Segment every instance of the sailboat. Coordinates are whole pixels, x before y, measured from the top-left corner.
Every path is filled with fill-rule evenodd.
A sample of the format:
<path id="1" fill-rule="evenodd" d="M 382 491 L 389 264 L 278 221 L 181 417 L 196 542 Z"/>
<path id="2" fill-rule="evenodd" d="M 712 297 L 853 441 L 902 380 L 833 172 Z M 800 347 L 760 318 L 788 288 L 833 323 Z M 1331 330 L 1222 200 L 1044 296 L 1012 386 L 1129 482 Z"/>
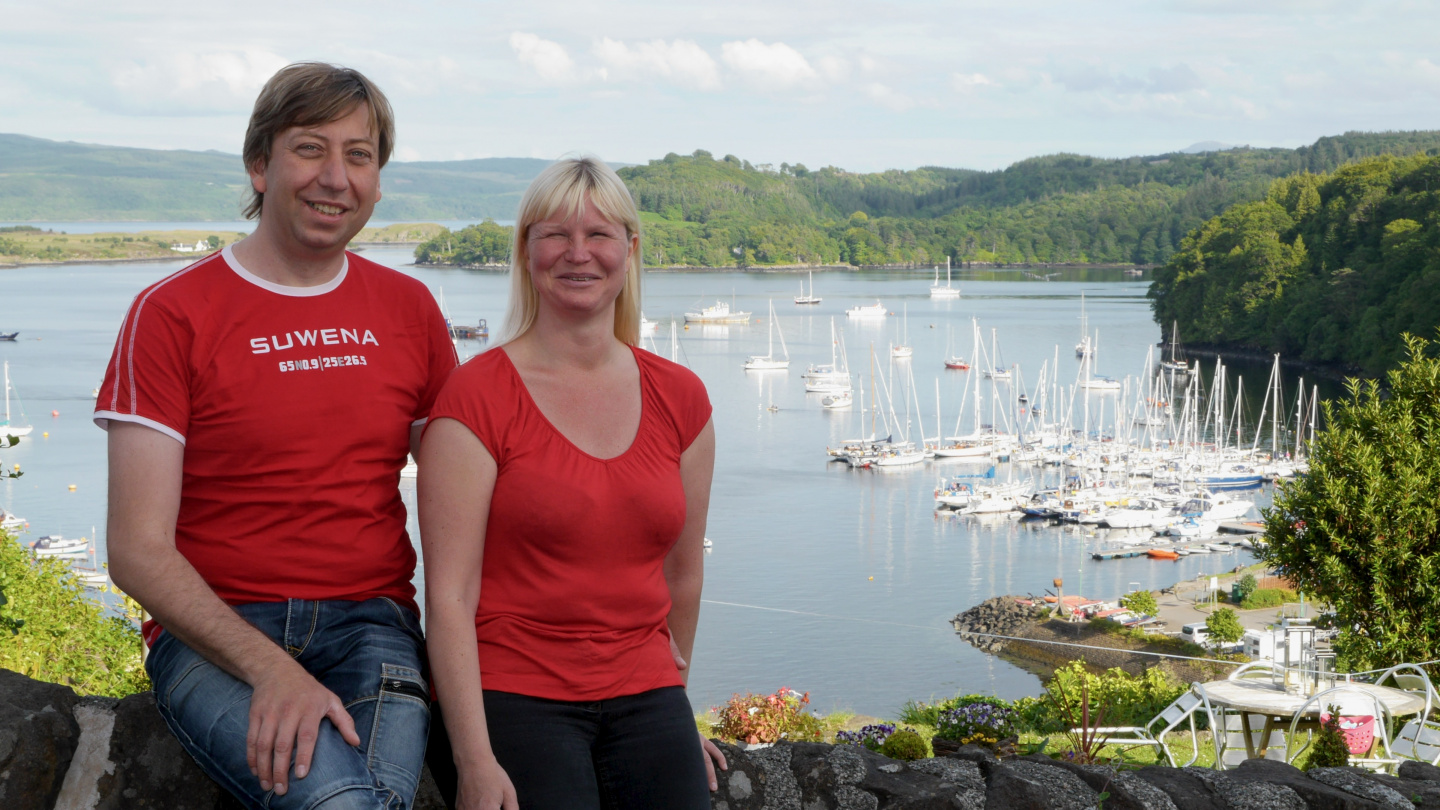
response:
<path id="1" fill-rule="evenodd" d="M 939 285 L 938 276 L 938 266 L 937 264 L 934 283 L 930 289 L 930 296 L 933 298 L 958 298 L 962 292 L 958 289 L 951 286 L 950 270 L 950 260 L 947 255 L 946 262 L 946 268 L 947 276 L 945 285 L 943 287 Z"/>
<path id="2" fill-rule="evenodd" d="M 950 339 L 949 328 L 947 324 L 947 349 L 944 364 L 947 369 L 960 370 L 969 370 L 972 364 L 965 358 L 957 354 L 952 354 L 950 350 Z"/>
<path id="3" fill-rule="evenodd" d="M 1172 323 L 1172 333 L 1171 340 L 1168 344 L 1167 357 L 1162 357 L 1160 368 L 1163 372 L 1177 376 L 1184 376 L 1188 374 L 1189 370 L 1187 363 L 1182 357 L 1179 349 L 1178 330 L 1178 321 Z"/>
<path id="4" fill-rule="evenodd" d="M 858 305 L 846 310 L 846 315 L 851 318 L 874 319 L 882 318 L 886 317 L 888 313 L 885 307 L 881 302 L 877 300 L 876 304 L 870 306 Z"/>
<path id="5" fill-rule="evenodd" d="M 1076 357 L 1082 359 L 1093 356 L 1095 347 L 1092 343 L 1090 338 L 1085 310 L 1084 293 L 1082 291 L 1081 296 L 1081 328 L 1082 336 L 1080 341 L 1076 346 Z"/>
<path id="6" fill-rule="evenodd" d="M 814 393 L 832 393 L 851 390 L 851 375 L 848 369 L 848 360 L 844 357 L 843 347 L 836 332 L 833 316 L 830 322 L 832 357 L 830 364 L 810 364 L 803 376 L 806 391 Z"/>
<path id="7" fill-rule="evenodd" d="M 794 297 L 794 303 L 798 305 L 821 304 L 822 298 L 814 296 L 813 283 L 813 271 L 809 272 L 809 293 L 806 295 L 804 285 L 801 286 L 801 295 Z"/>
<path id="8" fill-rule="evenodd" d="M 908 303 L 904 311 L 904 325 L 902 329 L 902 343 L 891 346 L 891 357 L 896 359 L 909 358 L 913 355 L 913 349 L 908 343 Z"/>
<path id="9" fill-rule="evenodd" d="M 788 369 L 789 362 L 788 355 L 788 349 L 785 344 L 782 331 L 780 336 L 783 358 L 776 358 L 773 353 L 773 346 L 775 334 L 780 331 L 773 305 L 773 299 L 769 303 L 769 311 L 770 317 L 768 334 L 769 342 L 766 356 L 750 356 L 744 364 L 745 370 L 779 370 Z"/>
<path id="10" fill-rule="evenodd" d="M 8 372 L 8 360 L 4 364 L 5 410 L 5 417 L 3 423 L 0 423 L 0 436 L 17 438 L 29 435 L 33 431 L 33 426 L 27 425 L 16 426 L 11 423 L 10 395 L 12 388 Z"/>

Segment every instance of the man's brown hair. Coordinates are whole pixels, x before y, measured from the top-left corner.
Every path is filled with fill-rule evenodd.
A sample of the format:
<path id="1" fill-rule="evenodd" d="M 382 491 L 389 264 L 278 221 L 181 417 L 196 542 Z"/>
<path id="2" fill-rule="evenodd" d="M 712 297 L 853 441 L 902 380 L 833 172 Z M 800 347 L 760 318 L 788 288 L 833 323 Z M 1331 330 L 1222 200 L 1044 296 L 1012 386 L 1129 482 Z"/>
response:
<path id="1" fill-rule="evenodd" d="M 242 154 L 246 170 L 268 163 L 275 137 L 290 127 L 325 124 L 348 115 L 359 103 L 367 103 L 371 130 L 376 136 L 379 166 L 383 168 L 390 158 L 395 138 L 393 111 L 384 94 L 367 77 L 352 69 L 320 62 L 299 62 L 281 69 L 265 85 L 256 101 L 245 137 Z M 259 217 L 263 204 L 263 194 L 252 189 L 252 196 L 242 213 L 248 219 Z"/>

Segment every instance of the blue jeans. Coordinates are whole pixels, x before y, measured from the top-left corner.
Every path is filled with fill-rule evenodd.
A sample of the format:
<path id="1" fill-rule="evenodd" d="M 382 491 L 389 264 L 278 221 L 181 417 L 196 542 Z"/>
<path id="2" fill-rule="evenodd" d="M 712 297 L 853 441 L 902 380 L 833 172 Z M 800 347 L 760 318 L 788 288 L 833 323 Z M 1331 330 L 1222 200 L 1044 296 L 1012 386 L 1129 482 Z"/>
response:
<path id="1" fill-rule="evenodd" d="M 483 693 L 487 724 L 493 752 L 515 786 L 521 810 L 708 810 L 711 806 L 700 740 L 684 688 L 676 686 L 600 701 L 573 702 L 546 699 L 490 690 Z M 437 750 L 430 768 L 448 802 L 454 805 L 455 774 L 436 763 L 442 753 Z M 449 747 L 442 733 L 436 733 L 435 748 Z"/>
<path id="2" fill-rule="evenodd" d="M 412 804 L 423 762 L 429 721 L 429 692 L 424 676 L 424 643 L 418 618 L 388 598 L 378 598 L 360 602 L 295 600 L 236 606 L 235 611 L 282 647 L 341 700 L 354 722 L 361 744 L 352 748 L 327 718 L 321 721 L 310 772 L 302 779 L 290 778 L 284 796 L 262 790 L 245 759 L 252 688 L 214 665 L 169 633 L 160 634 L 146 661 L 160 712 L 176 737 L 206 773 L 249 808 L 284 810 L 403 810 Z"/>

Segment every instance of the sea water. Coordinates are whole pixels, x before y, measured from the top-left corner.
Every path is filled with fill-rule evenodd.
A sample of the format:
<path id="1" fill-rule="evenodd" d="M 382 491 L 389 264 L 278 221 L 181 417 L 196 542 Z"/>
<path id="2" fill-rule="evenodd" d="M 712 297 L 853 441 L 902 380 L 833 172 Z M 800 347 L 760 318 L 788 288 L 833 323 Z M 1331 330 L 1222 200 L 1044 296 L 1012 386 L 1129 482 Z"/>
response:
<path id="1" fill-rule="evenodd" d="M 1082 291 L 1090 328 L 1099 330 L 1098 373 L 1137 376 L 1161 334 L 1144 296 L 1147 284 L 1112 270 L 1077 269 L 1045 281 L 1018 271 L 955 273 L 960 299 L 931 300 L 932 273 L 817 273 L 813 282 L 820 306 L 794 305 L 802 275 L 733 272 L 647 273 L 644 284 L 645 315 L 661 324 L 654 348 L 670 357 L 670 321 L 677 321 L 676 357 L 705 381 L 714 409 L 717 443 L 704 596 L 688 691 L 698 712 L 741 692 L 809 691 L 814 707 L 892 717 L 904 702 L 973 691 L 1015 697 L 1039 692 L 1039 679 L 960 640 L 948 622 L 956 613 L 994 595 L 1043 593 L 1060 576 L 1067 592 L 1112 599 L 1133 587 L 1158 588 L 1253 561 L 1249 553 L 1198 555 L 1178 561 L 1090 559 L 1098 540 L 1094 528 L 936 514 L 932 493 L 940 476 L 984 472 L 983 465 L 943 462 L 886 470 L 853 470 L 827 459 L 826 447 L 876 431 L 919 436 L 953 435 L 967 381 L 977 384 L 977 371 L 947 371 L 941 362 L 949 354 L 971 356 L 975 318 L 987 353 L 993 343 L 1005 365 L 1018 364 L 1025 385 L 1034 387 L 1041 363 L 1059 358 L 1061 384 L 1074 384 Z M 0 343 L 0 357 L 10 362 L 12 418 L 33 423 L 35 432 L 0 457 L 7 470 L 18 463 L 25 474 L 0 486 L 0 506 L 29 520 L 27 543 L 42 535 L 97 536 L 100 561 L 105 560 L 105 439 L 91 421 L 92 391 L 99 384 L 125 310 L 140 288 L 184 266 L 176 262 L 35 266 L 1 270 L 5 293 L 0 332 L 20 330 L 17 343 Z M 455 322 L 500 325 L 508 286 L 502 274 L 410 266 L 410 250 L 396 247 L 363 254 L 418 278 L 440 296 Z M 869 406 L 878 385 L 891 391 L 896 425 L 882 396 L 880 410 L 853 409 L 831 412 L 803 390 L 801 375 L 808 363 L 830 362 L 832 318 Z M 765 352 L 771 299 L 792 361 L 789 371 L 746 372 L 744 358 Z M 683 328 L 683 314 L 720 301 L 753 313 L 750 324 Z M 1269 368 L 1235 365 L 1228 386 L 1243 374 L 1249 407 L 1248 444 Z M 843 310 L 880 301 L 892 314 L 880 322 L 852 322 Z M 1113 423 L 1116 396 L 1090 396 L 1091 419 Z M 915 348 L 911 361 L 891 364 L 888 346 L 903 342 Z M 418 547 L 412 478 L 401 484 Z M 487 348 L 479 341 L 460 341 L 462 358 Z M 992 420 L 990 389 L 985 383 L 982 422 Z M 1015 407 L 1002 388 L 992 407 Z M 1033 472 L 1001 464 L 999 477 Z M 1293 409 L 1294 380 L 1287 376 L 1286 391 Z M 967 411 L 960 431 L 968 433 L 974 416 Z M 936 381 L 943 425 L 936 427 Z"/>

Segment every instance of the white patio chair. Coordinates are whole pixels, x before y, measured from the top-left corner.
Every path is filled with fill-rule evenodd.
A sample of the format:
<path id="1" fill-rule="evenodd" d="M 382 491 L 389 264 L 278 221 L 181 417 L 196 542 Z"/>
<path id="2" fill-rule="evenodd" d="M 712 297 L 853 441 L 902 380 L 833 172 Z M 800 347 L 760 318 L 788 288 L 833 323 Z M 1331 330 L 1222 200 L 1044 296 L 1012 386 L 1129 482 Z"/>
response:
<path id="1" fill-rule="evenodd" d="M 1296 749 L 1295 744 L 1299 724 L 1314 709 L 1322 713 L 1331 705 L 1337 706 L 1340 714 L 1345 716 L 1368 715 L 1374 717 L 1374 736 L 1378 746 L 1372 745 L 1372 751 L 1379 750 L 1384 756 L 1375 757 L 1351 755 L 1349 765 L 1377 769 L 1392 769 L 1399 764 L 1393 753 L 1388 733 L 1392 718 L 1387 707 L 1377 696 L 1367 691 L 1359 684 L 1345 683 L 1312 695 L 1294 714 L 1287 737 L 1285 762 L 1293 763 L 1299 755 L 1309 748 L 1313 735 L 1307 736 L 1306 744 Z"/>
<path id="2" fill-rule="evenodd" d="M 1157 761 L 1161 753 L 1172 767 L 1188 767 L 1198 759 L 1199 743 L 1195 719 L 1197 713 L 1212 714 L 1210 706 L 1203 693 L 1194 689 L 1200 685 L 1195 683 L 1191 689 L 1183 693 L 1155 717 L 1143 726 L 1113 726 L 1092 728 L 1089 732 L 1103 739 L 1106 746 L 1116 746 L 1124 748 L 1147 746 L 1157 748 Z M 1176 761 L 1165 740 L 1165 736 L 1176 729 L 1188 719 L 1192 742 L 1192 757 L 1182 766 L 1177 766 Z"/>
<path id="3" fill-rule="evenodd" d="M 1273 673 L 1277 670 L 1277 666 L 1272 662 L 1267 660 L 1257 660 L 1246 664 L 1236 669 L 1227 678 L 1232 681 L 1250 679 L 1270 679 L 1274 677 Z"/>
<path id="4" fill-rule="evenodd" d="M 1412 693 L 1425 695 L 1425 706 L 1421 712 L 1402 726 L 1391 741 L 1391 751 L 1398 757 L 1418 760 L 1440 766 L 1440 722 L 1431 719 L 1432 712 L 1440 707 L 1440 697 L 1426 672 L 1416 664 L 1401 664 L 1383 672 L 1376 681 L 1377 685 L 1388 686 Z"/>

